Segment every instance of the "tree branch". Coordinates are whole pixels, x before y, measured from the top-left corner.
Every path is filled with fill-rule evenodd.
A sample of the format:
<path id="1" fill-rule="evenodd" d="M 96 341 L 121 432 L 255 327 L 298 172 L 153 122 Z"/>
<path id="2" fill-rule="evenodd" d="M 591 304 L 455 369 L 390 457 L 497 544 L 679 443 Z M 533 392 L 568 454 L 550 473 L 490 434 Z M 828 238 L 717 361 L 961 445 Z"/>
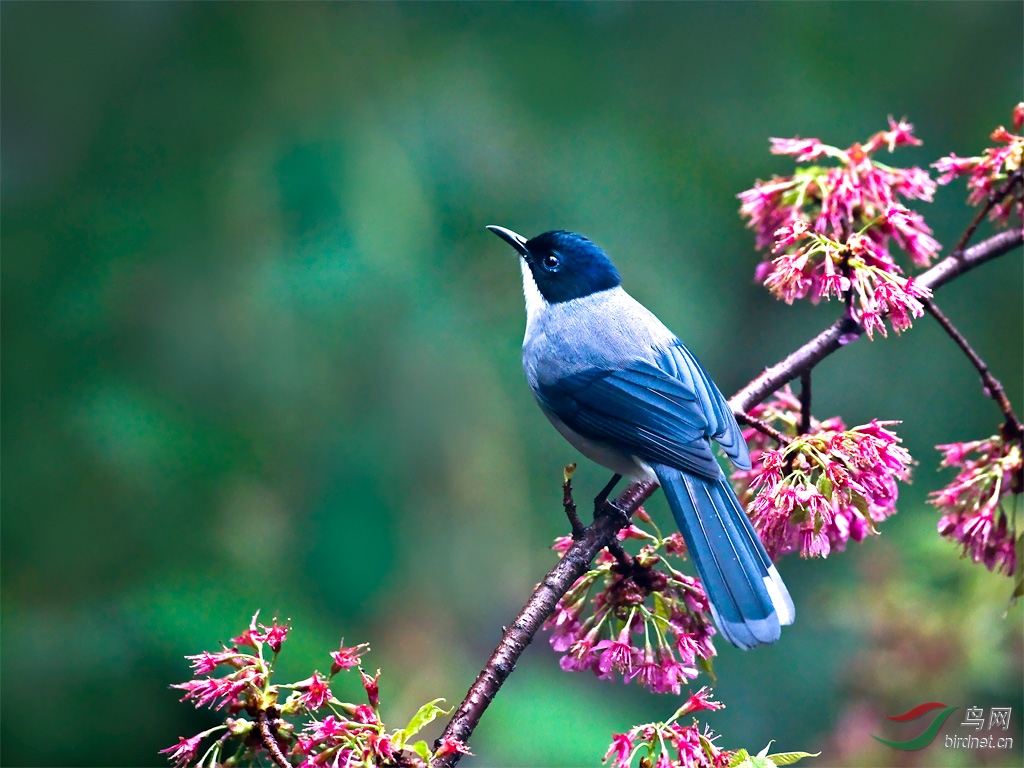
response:
<path id="1" fill-rule="evenodd" d="M 441 738 L 450 737 L 466 743 L 486 709 L 543 623 L 554 610 L 558 602 L 576 580 L 586 572 L 597 553 L 610 544 L 616 543 L 615 534 L 628 523 L 630 515 L 658 488 L 653 480 L 631 483 L 614 502 L 606 505 L 534 591 L 526 605 L 505 632 L 500 642 L 445 729 Z M 839 320 L 779 363 L 767 369 L 730 399 L 730 404 L 739 419 L 760 429 L 744 412 L 761 402 L 786 383 L 798 377 L 845 344 L 857 338 L 860 329 L 847 318 Z M 1022 245 L 1024 238 L 1020 229 L 1000 233 L 958 254 L 948 257 L 917 277 L 916 282 L 934 290 L 964 273 Z M 432 768 L 450 768 L 458 762 L 460 754 L 455 752 L 432 761 Z"/>
<path id="2" fill-rule="evenodd" d="M 537 587 L 522 610 L 505 632 L 500 642 L 444 731 L 442 738 L 448 737 L 467 742 L 485 710 L 515 666 L 520 656 L 548 616 L 553 612 L 557 603 L 577 579 L 585 573 L 600 550 L 614 542 L 616 533 L 628 523 L 629 517 L 658 487 L 655 482 L 633 482 L 613 502 L 605 504 L 602 511 Z M 446 768 L 457 764 L 460 754 L 452 753 L 432 761 L 433 768 Z"/>
<path id="3" fill-rule="evenodd" d="M 263 745 L 268 751 L 273 761 L 278 768 L 291 768 L 291 764 L 283 753 L 280 746 L 272 732 L 268 716 L 267 711 L 261 707 L 257 713 L 257 722 L 259 731 Z"/>
<path id="4" fill-rule="evenodd" d="M 735 416 L 738 422 L 750 426 L 776 441 L 780 446 L 787 445 L 792 442 L 792 439 L 773 427 L 769 424 L 752 416 L 746 412 L 737 412 Z"/>
<path id="5" fill-rule="evenodd" d="M 945 315 L 938 308 L 932 300 L 926 300 L 922 302 L 925 308 L 961 349 L 977 370 L 985 388 L 985 393 L 997 403 L 1005 418 L 1007 427 L 1011 433 L 1010 440 L 1019 436 L 1024 432 L 1021 423 L 1015 414 L 1000 381 L 996 379 L 984 361 L 971 346 L 967 340 Z"/>
<path id="6" fill-rule="evenodd" d="M 855 327 L 847 317 L 836 322 L 777 364 L 767 369 L 733 396 L 729 402 L 735 412 L 746 411 L 761 402 L 781 387 L 817 365 L 820 361 L 857 337 L 850 338 L 851 326 Z M 999 233 L 965 250 L 961 256 L 949 256 L 914 279 L 916 283 L 934 290 L 968 271 L 1021 246 L 1024 241 L 1021 230 L 1012 230 Z"/>

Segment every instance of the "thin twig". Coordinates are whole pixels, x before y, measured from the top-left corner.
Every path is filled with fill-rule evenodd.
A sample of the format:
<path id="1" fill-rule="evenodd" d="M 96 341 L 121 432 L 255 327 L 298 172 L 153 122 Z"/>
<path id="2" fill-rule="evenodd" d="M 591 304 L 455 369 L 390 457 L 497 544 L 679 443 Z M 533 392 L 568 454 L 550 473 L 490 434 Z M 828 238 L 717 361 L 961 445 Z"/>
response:
<path id="1" fill-rule="evenodd" d="M 799 430 L 799 434 L 807 434 L 811 429 L 811 368 L 801 372 L 800 378 L 801 382 L 800 402 L 801 404 L 801 420 Z"/>
<path id="2" fill-rule="evenodd" d="M 1002 186 L 988 197 L 986 204 L 979 209 L 952 252 L 952 257 L 959 257 L 962 253 L 982 221 L 996 205 L 1004 199 L 1011 191 L 1013 186 L 1022 181 L 1022 170 L 1018 169 L 1008 177 Z"/>
<path id="3" fill-rule="evenodd" d="M 787 445 L 792 442 L 791 438 L 785 435 L 767 423 L 752 416 L 748 413 L 744 412 L 735 412 L 735 416 L 739 422 L 747 425 L 762 433 L 776 441 L 780 446 Z"/>
<path id="4" fill-rule="evenodd" d="M 939 309 L 932 300 L 927 299 L 922 301 L 925 308 L 961 349 L 977 370 L 980 375 L 986 394 L 998 404 L 1014 437 L 1021 435 L 1024 430 L 1019 419 L 1016 415 L 1001 383 L 993 375 L 985 362 L 971 346 L 965 337 Z"/>
<path id="5" fill-rule="evenodd" d="M 268 751 L 274 763 L 280 768 L 291 768 L 291 764 L 283 753 L 277 741 L 272 732 L 266 709 L 260 708 L 257 713 L 257 722 L 263 745 Z"/>
<path id="6" fill-rule="evenodd" d="M 573 498 L 571 479 L 571 471 L 566 467 L 563 486 L 563 507 L 570 523 L 573 539 L 578 540 L 583 534 L 585 529 L 579 517 L 576 505 Z M 571 466 L 575 469 L 575 465 Z"/>

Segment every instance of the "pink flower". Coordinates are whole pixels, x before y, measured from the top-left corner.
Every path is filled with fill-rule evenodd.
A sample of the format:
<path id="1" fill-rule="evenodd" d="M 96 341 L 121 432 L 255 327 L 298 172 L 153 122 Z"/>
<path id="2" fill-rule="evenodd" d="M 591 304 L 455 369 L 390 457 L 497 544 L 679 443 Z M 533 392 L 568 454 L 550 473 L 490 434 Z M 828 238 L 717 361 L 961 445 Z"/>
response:
<path id="1" fill-rule="evenodd" d="M 450 736 L 444 736 L 440 741 L 440 743 L 434 755 L 435 758 L 450 754 L 456 754 L 473 755 L 466 744 L 459 740 Z"/>
<path id="2" fill-rule="evenodd" d="M 240 653 L 235 649 L 226 649 L 223 651 L 215 654 L 205 651 L 197 655 L 186 655 L 186 659 L 191 660 L 194 674 L 201 675 L 206 675 L 214 671 L 217 666 L 223 664 L 229 664 L 238 668 L 244 665 L 248 665 L 257 660 L 253 657 Z"/>
<path id="3" fill-rule="evenodd" d="M 826 154 L 826 147 L 817 139 L 796 139 L 770 138 L 772 154 L 795 155 L 798 162 L 803 162 L 816 159 Z"/>
<path id="4" fill-rule="evenodd" d="M 706 685 L 694 693 L 693 692 L 681 710 L 681 714 L 691 714 L 698 711 L 705 710 L 716 710 L 724 708 L 724 704 L 714 700 L 710 689 Z"/>
<path id="5" fill-rule="evenodd" d="M 615 640 L 604 640 L 594 645 L 594 650 L 601 652 L 597 667 L 601 673 L 607 675 L 613 670 L 627 674 L 631 673 L 634 667 L 641 659 L 639 650 L 632 646 L 629 637 L 629 622 Z"/>
<path id="6" fill-rule="evenodd" d="M 315 743 L 330 741 L 347 734 L 345 723 L 337 718 L 333 715 L 328 715 L 323 721 L 311 723 L 310 737 L 311 741 Z"/>
<path id="7" fill-rule="evenodd" d="M 261 642 L 265 642 L 275 654 L 279 653 L 282 645 L 285 640 L 290 627 L 289 622 L 282 626 L 277 624 L 277 618 L 275 617 L 272 622 L 272 626 L 259 625 L 263 632 L 259 633 L 250 632 L 251 639 Z"/>
<path id="8" fill-rule="evenodd" d="M 905 118 L 897 122 L 890 115 L 888 119 L 890 130 L 875 134 L 865 145 L 865 151 L 872 152 L 883 146 L 887 146 L 890 153 L 894 151 L 897 146 L 910 145 L 922 145 L 921 141 L 912 135 L 913 125 L 906 122 Z"/>
<path id="9" fill-rule="evenodd" d="M 331 676 L 335 675 L 338 671 L 358 666 L 361 660 L 362 655 L 370 651 L 370 647 L 367 643 L 362 643 L 352 647 L 345 647 L 342 639 L 340 650 L 329 652 L 332 659 Z"/>
<path id="10" fill-rule="evenodd" d="M 375 676 L 371 677 L 361 669 L 359 669 L 362 683 L 367 695 L 370 704 L 375 710 L 379 705 L 379 684 L 380 670 L 378 669 Z"/>
<path id="11" fill-rule="evenodd" d="M 179 737 L 179 743 L 168 748 L 159 751 L 160 755 L 168 753 L 168 760 L 174 763 L 177 768 L 182 768 L 196 760 L 198 749 L 205 732 L 187 739 L 183 737 Z"/>
<path id="12" fill-rule="evenodd" d="M 319 677 L 319 673 L 315 670 L 312 676 L 295 684 L 296 689 L 306 691 L 299 698 L 299 705 L 309 710 L 314 711 L 321 708 L 332 698 L 332 694 L 325 680 Z"/>
<path id="13" fill-rule="evenodd" d="M 634 740 L 631 734 L 613 734 L 613 739 L 603 759 L 603 763 L 614 760 L 613 768 L 629 768 L 631 761 L 631 757 L 634 744 Z"/>
<path id="14" fill-rule="evenodd" d="M 217 678 L 209 677 L 172 685 L 171 687 L 186 691 L 181 701 L 192 700 L 196 707 L 209 706 L 216 709 L 220 709 L 230 702 L 249 687 L 258 688 L 261 683 L 261 677 L 253 667 L 248 667 L 240 671 L 226 677 Z"/>

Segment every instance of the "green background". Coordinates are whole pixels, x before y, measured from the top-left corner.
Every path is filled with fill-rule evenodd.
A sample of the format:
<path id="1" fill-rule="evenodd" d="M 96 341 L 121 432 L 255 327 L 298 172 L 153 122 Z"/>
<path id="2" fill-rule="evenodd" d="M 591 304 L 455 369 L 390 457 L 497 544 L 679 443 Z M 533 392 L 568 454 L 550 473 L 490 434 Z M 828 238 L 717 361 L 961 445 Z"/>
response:
<path id="1" fill-rule="evenodd" d="M 727 395 L 836 318 L 838 305 L 786 307 L 753 282 L 753 238 L 737 215 L 736 193 L 792 165 L 768 153 L 768 136 L 815 136 L 844 147 L 906 114 L 926 145 L 899 151 L 894 165 L 926 164 L 945 154 L 977 155 L 1022 95 L 1021 3 L 687 4 L 4 4 L 0 7 L 2 95 L 2 760 L 5 765 L 161 765 L 156 751 L 215 722 L 166 687 L 189 676 L 183 657 L 240 632 L 256 608 L 294 621 L 279 670 L 293 679 L 327 667 L 339 640 L 372 643 L 368 665 L 381 667 L 384 718 L 397 727 L 430 697 L 458 703 L 511 618 L 554 559 L 548 545 L 568 528 L 559 503 L 561 466 L 576 459 L 533 404 L 519 366 L 523 311 L 516 255 L 482 227 L 499 223 L 529 236 L 554 227 L 584 232 L 608 250 L 632 291 L 696 351 Z M 781 562 L 799 617 L 777 645 L 747 653 L 719 644 L 717 694 L 729 707 L 706 718 L 727 748 L 825 751 L 812 765 L 1021 764 L 1021 608 L 1002 620 L 1011 581 L 957 558 L 955 546 L 938 539 L 926 494 L 944 483 L 932 445 L 992 435 L 1000 418 L 969 365 L 927 318 L 902 337 L 858 343 L 829 358 L 815 373 L 816 415 L 904 420 L 899 432 L 920 463 L 883 535 L 819 562 Z M 614 731 L 672 714 L 678 700 L 558 670 L 556 654 L 538 637 L 482 722 L 465 765 L 597 765 Z M 1022 265 L 1019 250 L 941 290 L 938 300 L 1022 406 Z M 962 707 L 1012 706 L 1014 751 L 972 754 L 940 747 L 898 754 L 869 738 L 911 739 L 927 723 L 893 724 L 883 718 L 933 699 Z M 948 252 L 972 215 L 960 182 L 920 207 Z M 607 473 L 583 462 L 576 483 L 584 500 L 603 484 Z M 958 710 L 942 732 L 964 735 Z M 648 506 L 659 521 L 668 513 L 659 497 Z M 340 694 L 358 696 L 355 680 L 343 680 Z"/>

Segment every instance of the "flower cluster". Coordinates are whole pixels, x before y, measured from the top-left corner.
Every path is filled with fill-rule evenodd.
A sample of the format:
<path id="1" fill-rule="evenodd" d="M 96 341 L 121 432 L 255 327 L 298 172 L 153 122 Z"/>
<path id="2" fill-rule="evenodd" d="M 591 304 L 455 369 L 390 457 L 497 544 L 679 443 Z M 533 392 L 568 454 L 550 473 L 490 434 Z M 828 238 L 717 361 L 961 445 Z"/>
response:
<path id="1" fill-rule="evenodd" d="M 938 525 L 939 535 L 963 545 L 963 556 L 970 555 L 974 562 L 983 562 L 988 569 L 1012 575 L 1017 568 L 1015 513 L 1007 510 L 1003 500 L 1013 492 L 1015 508 L 1021 489 L 1014 490 L 1014 476 L 1019 477 L 1022 471 L 1022 451 L 1020 439 L 1008 440 L 997 434 L 986 440 L 937 446 L 943 453 L 942 467 L 959 467 L 959 473 L 950 485 L 929 495 L 931 501 L 943 514 Z"/>
<path id="2" fill-rule="evenodd" d="M 620 551 L 618 558 L 605 550 L 595 559 L 594 568 L 580 577 L 562 598 L 543 627 L 552 631 L 550 642 L 554 649 L 565 654 L 559 664 L 566 671 L 592 670 L 601 679 L 612 679 L 620 672 L 627 683 L 634 679 L 654 692 L 679 694 L 682 684 L 698 676 L 698 667 L 708 671 L 716 651 L 711 639 L 715 632 L 709 617 L 709 605 L 701 582 L 673 568 L 669 558 L 682 558 L 686 548 L 679 533 L 664 537 L 641 507 L 633 518 L 653 528 L 652 533 L 634 524 L 619 532 L 619 540 L 634 539 L 644 542 L 635 558 Z M 562 555 L 572 543 L 571 537 L 561 537 L 553 548 Z"/>
<path id="3" fill-rule="evenodd" d="M 770 556 L 775 557 L 797 551 L 804 557 L 826 557 L 833 549 L 843 551 L 848 540 L 861 541 L 866 535 L 876 533 L 875 524 L 894 514 L 898 492 L 896 480 L 909 480 L 912 459 L 894 432 L 886 428 L 895 423 L 874 421 L 848 430 L 838 416 L 822 422 L 812 419 L 809 432 L 797 434 L 801 418 L 800 402 L 787 386 L 767 401 L 753 408 L 750 415 L 791 437 L 787 443 L 774 449 L 771 439 L 751 427 L 743 431 L 751 450 L 752 470 L 736 470 L 731 477 L 738 495 L 744 502 Z"/>
<path id="4" fill-rule="evenodd" d="M 433 753 L 424 740 L 413 742 L 411 737 L 445 711 L 439 707 L 440 699 L 424 704 L 404 729 L 389 731 L 379 718 L 379 669 L 374 677 L 358 669 L 367 700 L 365 704 L 344 703 L 335 698 L 329 686 L 337 672 L 357 667 L 370 646 L 361 644 L 331 652 L 332 668 L 328 677 L 316 671 L 308 678 L 292 684 L 270 684 L 273 666 L 291 627 L 273 621 L 270 627 L 257 623 L 258 611 L 248 629 L 219 651 L 188 656 L 197 679 L 171 686 L 186 692 L 182 700 L 217 709 L 228 707 L 225 722 L 161 751 L 176 766 L 258 765 L 265 763 L 266 752 L 272 751 L 273 763 L 287 762 L 301 768 L 333 768 L 387 765 L 427 766 L 432 758 L 455 752 L 470 754 L 463 743 L 447 738 Z M 201 743 L 218 732 L 218 736 L 200 757 Z M 223 665 L 233 671 L 217 678 L 210 674 Z M 288 718 L 301 718 L 300 730 Z M 281 704 L 282 691 L 291 691 Z M 225 754 L 230 746 L 237 750 L 231 755 Z"/>
<path id="5" fill-rule="evenodd" d="M 1020 102 L 1013 110 L 1013 123 L 1016 134 L 1001 126 L 993 131 L 990 139 L 1006 146 L 986 148 L 981 156 L 962 158 L 952 153 L 931 165 L 941 174 L 937 183 L 945 185 L 961 176 L 968 175 L 969 204 L 976 205 L 986 202 L 1014 172 L 1019 172 L 1024 164 L 1024 136 L 1020 135 L 1024 122 L 1024 102 Z M 1024 197 L 1007 194 L 1002 200 L 996 201 L 989 216 L 1003 225 L 1008 223 L 1011 214 L 1015 209 L 1018 217 L 1024 217 Z"/>
<path id="6" fill-rule="evenodd" d="M 931 295 L 927 288 L 904 276 L 889 251 L 890 239 L 909 255 L 915 265 L 927 266 L 940 248 L 921 215 L 903 206 L 901 199 L 931 201 L 936 188 L 927 171 L 917 167 L 894 168 L 873 159 L 872 154 L 884 147 L 891 153 L 897 146 L 920 144 L 909 123 L 889 118 L 890 128 L 844 150 L 813 139 L 772 139 L 772 153 L 796 156 L 797 162 L 811 162 L 826 158 L 839 162 L 836 166 L 813 165 L 797 169 L 792 176 L 771 178 L 738 195 L 741 201 L 741 214 L 755 231 L 757 248 L 771 247 L 773 256 L 759 265 L 755 277 L 786 303 L 809 296 L 813 302 L 834 297 L 846 299 L 850 315 L 871 338 L 875 331 L 887 336 L 883 318 L 887 316 L 897 333 L 908 328 L 924 311 L 920 300 Z"/>
<path id="7" fill-rule="evenodd" d="M 639 766 L 653 766 L 657 768 L 724 768 L 731 765 L 740 768 L 768 768 L 793 764 L 805 757 L 816 756 L 805 752 L 794 752 L 772 755 L 767 754 L 767 747 L 758 754 L 755 763 L 745 749 L 730 751 L 719 748 L 715 743 L 718 737 L 706 725 L 702 731 L 695 719 L 691 725 L 683 726 L 677 721 L 682 717 L 703 710 L 720 710 L 724 705 L 712 699 L 710 691 L 705 687 L 694 694 L 665 722 L 639 725 L 622 734 L 615 734 L 602 762 L 613 768 L 629 768 L 639 756 Z"/>

